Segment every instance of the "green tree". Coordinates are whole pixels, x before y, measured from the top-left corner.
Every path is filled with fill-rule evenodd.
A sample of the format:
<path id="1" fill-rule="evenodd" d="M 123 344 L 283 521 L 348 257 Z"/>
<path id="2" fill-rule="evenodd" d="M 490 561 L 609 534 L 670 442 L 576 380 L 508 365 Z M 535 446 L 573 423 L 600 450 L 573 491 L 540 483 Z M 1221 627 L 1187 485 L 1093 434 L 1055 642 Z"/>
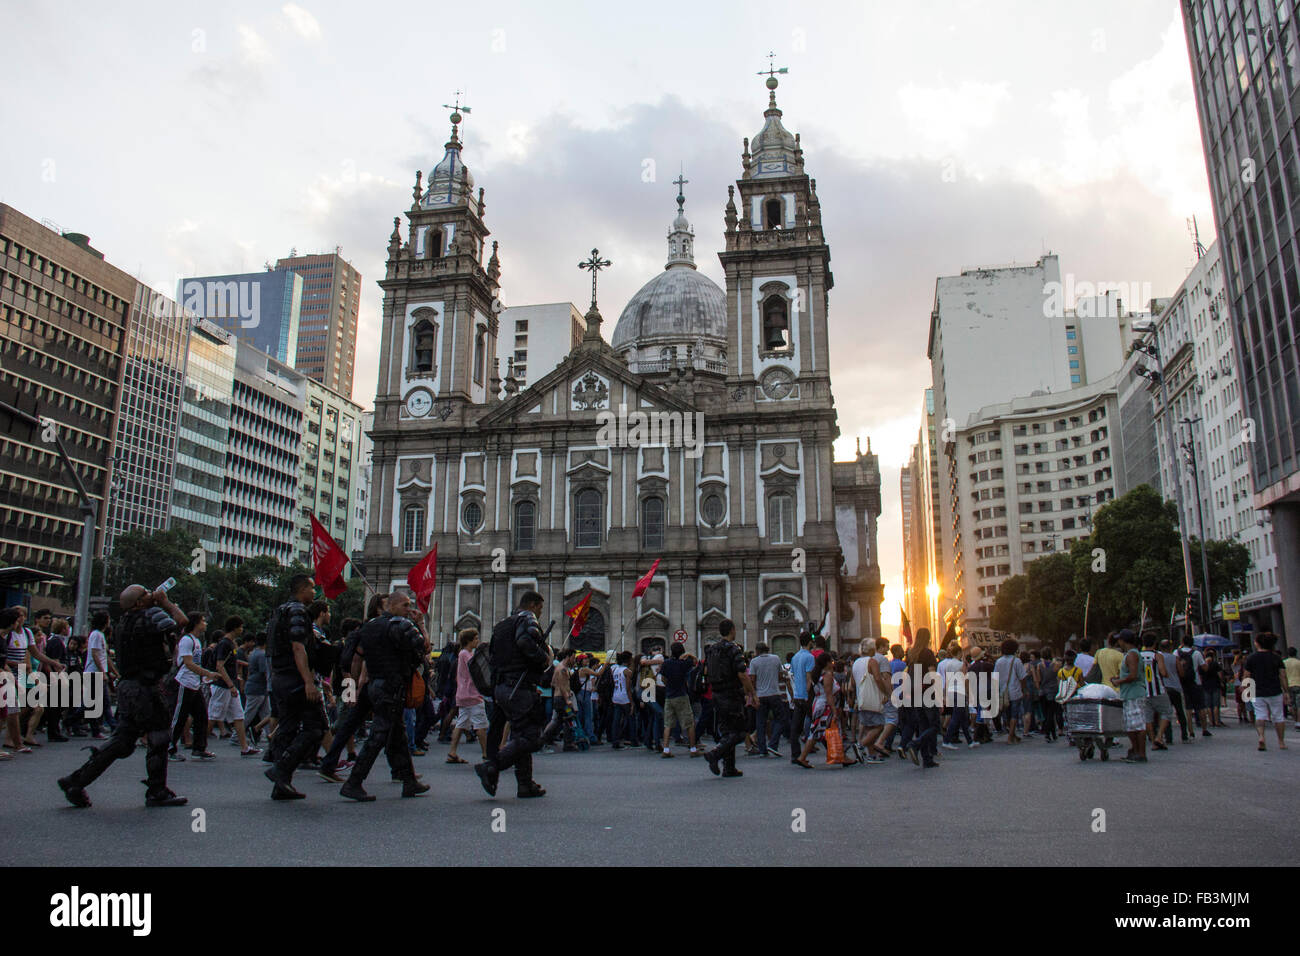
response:
<path id="1" fill-rule="evenodd" d="M 116 537 L 113 550 L 105 559 L 97 559 L 92 570 L 92 592 L 110 597 L 112 613 L 117 614 L 116 601 L 121 592 L 130 584 L 140 584 L 151 589 L 174 577 L 177 583 L 170 591 L 171 598 L 183 608 L 195 606 L 202 597 L 203 589 L 198 577 L 190 572 L 200 545 L 197 536 L 180 528 L 151 533 L 141 530 L 132 531 Z"/>
<path id="2" fill-rule="evenodd" d="M 1073 558 L 1069 553 L 1061 552 L 1040 558 L 1026 565 L 1025 573 L 1024 628 L 1047 644 L 1060 649 L 1071 635 L 1081 633 L 1083 628 L 1083 600 L 1075 591 Z"/>
<path id="3" fill-rule="evenodd" d="M 1204 545 L 1209 569 L 1211 587 L 1209 597 L 1210 607 L 1215 607 L 1221 600 L 1235 598 L 1247 591 L 1247 575 L 1252 565 L 1249 549 L 1243 544 L 1234 540 L 1219 540 L 1211 539 Z M 1194 582 L 1206 594 L 1202 571 L 1201 558 L 1202 542 L 1194 537 L 1190 542 L 1190 551 Z"/>
<path id="4" fill-rule="evenodd" d="M 1028 578 L 1023 574 L 1010 577 L 1002 582 L 996 595 L 990 615 L 990 625 L 994 630 L 1021 633 L 1028 629 L 1026 609 Z"/>

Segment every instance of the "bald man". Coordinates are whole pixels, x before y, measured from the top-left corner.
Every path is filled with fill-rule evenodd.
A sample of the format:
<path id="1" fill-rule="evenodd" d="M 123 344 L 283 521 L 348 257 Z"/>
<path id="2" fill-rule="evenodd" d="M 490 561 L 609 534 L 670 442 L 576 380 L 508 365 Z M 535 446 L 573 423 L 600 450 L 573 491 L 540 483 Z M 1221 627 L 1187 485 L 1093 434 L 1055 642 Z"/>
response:
<path id="1" fill-rule="evenodd" d="M 75 772 L 57 781 L 71 805 L 84 808 L 92 805 L 84 789 L 96 779 L 116 760 L 125 758 L 134 752 L 137 739 L 146 737 L 146 807 L 182 806 L 188 801 L 168 789 L 166 779 L 170 713 L 164 701 L 164 682 L 171 668 L 166 643 L 167 636 L 187 624 L 187 618 L 169 599 L 166 590 L 150 592 L 141 585 L 130 585 L 122 593 L 118 601 L 124 613 L 118 631 L 116 666 L 120 676 L 118 687 L 118 724 L 112 737 Z"/>

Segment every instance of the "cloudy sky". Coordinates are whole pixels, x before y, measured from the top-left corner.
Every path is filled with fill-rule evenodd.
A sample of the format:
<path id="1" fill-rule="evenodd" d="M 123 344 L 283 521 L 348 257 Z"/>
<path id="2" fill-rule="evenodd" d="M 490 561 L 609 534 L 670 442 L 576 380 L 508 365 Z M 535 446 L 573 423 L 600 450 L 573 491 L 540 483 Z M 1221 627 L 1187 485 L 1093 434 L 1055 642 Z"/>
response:
<path id="1" fill-rule="evenodd" d="M 788 129 L 801 132 L 807 168 L 817 179 L 836 282 L 831 301 L 832 372 L 845 458 L 860 438 L 880 455 L 884 482 L 880 543 L 888 633 L 897 625 L 902 552 L 898 476 L 916 437 L 929 370 L 925 347 L 935 279 L 975 265 L 1026 263 L 1051 250 L 1078 281 L 1148 282 L 1156 296 L 1174 291 L 1195 259 L 1186 221 L 1194 215 L 1208 244 L 1213 226 L 1181 18 L 1174 0 L 1031 0 L 928 0 L 916 3 L 508 4 L 142 2 L 120 5 L 0 0 L 4 147 L 0 152 L 0 201 L 67 230 L 85 232 L 110 261 L 166 292 L 179 276 L 253 270 L 287 253 L 340 249 L 365 277 L 355 400 L 373 403 L 382 264 L 393 218 L 408 207 L 415 173 L 440 159 L 455 90 L 469 106 L 464 157 L 486 194 L 487 222 L 501 246 L 504 303 L 585 301 L 589 280 L 574 265 L 593 245 L 616 263 L 602 280 L 602 310 L 611 324 L 631 294 L 662 267 L 679 163 L 684 167 L 701 268 L 718 282 L 726 186 L 740 174 L 741 139 L 761 129 L 767 52 L 790 70 L 778 93 Z"/>

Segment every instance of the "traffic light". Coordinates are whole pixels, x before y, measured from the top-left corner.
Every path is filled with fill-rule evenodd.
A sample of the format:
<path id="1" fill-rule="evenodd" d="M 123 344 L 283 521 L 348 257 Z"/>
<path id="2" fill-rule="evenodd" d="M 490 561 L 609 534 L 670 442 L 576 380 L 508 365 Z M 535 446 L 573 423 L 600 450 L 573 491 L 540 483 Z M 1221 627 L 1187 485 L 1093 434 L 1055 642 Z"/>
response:
<path id="1" fill-rule="evenodd" d="M 1199 588 L 1193 588 L 1187 596 L 1186 615 L 1188 626 L 1191 627 L 1193 621 L 1203 626 L 1205 623 L 1203 612 L 1201 592 Z"/>

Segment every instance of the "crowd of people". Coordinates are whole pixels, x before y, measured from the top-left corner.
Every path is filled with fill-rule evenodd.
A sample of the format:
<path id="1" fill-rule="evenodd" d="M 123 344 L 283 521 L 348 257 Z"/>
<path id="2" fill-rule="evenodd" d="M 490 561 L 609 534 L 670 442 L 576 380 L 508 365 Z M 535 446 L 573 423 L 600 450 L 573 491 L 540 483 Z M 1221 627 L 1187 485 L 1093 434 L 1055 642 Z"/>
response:
<path id="1" fill-rule="evenodd" d="M 106 611 L 95 613 L 85 640 L 73 636 L 68 620 L 14 606 L 0 612 L 8 687 L 3 760 L 27 753 L 80 736 L 99 742 L 86 766 L 59 781 L 71 803 L 87 807 L 86 786 L 115 760 L 146 746 L 149 806 L 184 802 L 166 787 L 166 762 L 218 760 L 212 743 L 226 740 L 238 758 L 262 757 L 275 800 L 303 799 L 291 782 L 296 769 L 314 770 L 351 800 L 373 801 L 362 785 L 381 750 L 407 797 L 428 791 L 410 759 L 446 744 L 446 764 L 473 765 L 482 787 L 494 795 L 500 772 L 513 767 L 522 798 L 546 794 L 532 778 L 532 753 L 640 750 L 662 757 L 702 758 L 713 774 L 740 778 L 736 755 L 787 760 L 797 769 L 884 763 L 896 756 L 933 769 L 944 750 L 1067 738 L 1070 700 L 1113 698 L 1122 709 L 1130 764 L 1174 744 L 1212 736 L 1232 702 L 1237 722 L 1254 724 L 1261 752 L 1271 724 L 1279 749 L 1285 749 L 1285 722 L 1300 702 L 1300 662 L 1294 648 L 1278 653 L 1275 634 L 1257 634 L 1253 652 L 1201 650 L 1188 637 L 1178 646 L 1152 632 L 1116 631 L 1095 648 L 1084 638 L 1059 651 L 1021 648 L 1009 639 L 994 654 L 947 636 L 939 647 L 923 627 L 908 645 L 868 639 L 846 652 L 805 626 L 796 651 L 781 658 L 763 643 L 745 652 L 730 621 L 698 659 L 680 643 L 599 655 L 550 646 L 538 623 L 542 598 L 534 592 L 487 637 L 467 628 L 434 654 L 420 614 L 403 591 L 372 599 L 365 621 L 350 617 L 333 626 L 330 603 L 315 599 L 314 581 L 302 574 L 264 629 L 252 630 L 237 616 L 211 628 L 207 615 L 170 606 L 166 594 L 134 586 L 123 593 L 117 635 Z M 15 706 L 13 688 L 37 672 L 102 674 L 116 704 L 95 713 L 83 707 Z M 927 680 L 943 690 L 937 699 L 912 693 Z M 975 691 L 990 686 L 996 699 Z"/>

